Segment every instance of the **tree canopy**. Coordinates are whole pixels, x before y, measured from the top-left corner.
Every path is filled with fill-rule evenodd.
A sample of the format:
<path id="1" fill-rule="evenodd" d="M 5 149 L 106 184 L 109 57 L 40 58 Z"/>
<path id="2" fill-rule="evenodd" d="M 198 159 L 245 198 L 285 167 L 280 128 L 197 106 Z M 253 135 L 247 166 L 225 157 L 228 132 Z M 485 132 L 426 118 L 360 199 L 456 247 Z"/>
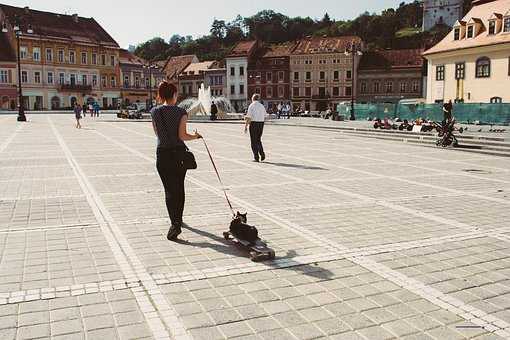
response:
<path id="1" fill-rule="evenodd" d="M 175 34 L 167 41 L 158 37 L 136 46 L 135 54 L 141 57 L 152 60 L 162 60 L 172 56 L 187 54 L 195 54 L 202 60 L 216 60 L 223 59 L 233 46 L 241 40 L 256 39 L 270 43 L 280 43 L 314 35 L 319 36 L 357 35 L 365 41 L 369 47 L 386 48 L 415 48 L 429 46 L 445 35 L 444 29 L 437 29 L 430 32 L 421 32 L 423 11 L 419 1 L 408 3 L 402 2 L 398 8 L 390 8 L 383 11 L 379 14 L 366 12 L 351 20 L 335 20 L 327 13 L 320 19 L 315 19 L 308 17 L 290 17 L 272 10 L 264 10 L 250 17 L 243 18 L 239 15 L 230 22 L 217 18 L 213 20 L 209 34 L 195 39 L 190 36 L 184 37 Z M 399 34 L 403 29 L 407 34 Z"/>

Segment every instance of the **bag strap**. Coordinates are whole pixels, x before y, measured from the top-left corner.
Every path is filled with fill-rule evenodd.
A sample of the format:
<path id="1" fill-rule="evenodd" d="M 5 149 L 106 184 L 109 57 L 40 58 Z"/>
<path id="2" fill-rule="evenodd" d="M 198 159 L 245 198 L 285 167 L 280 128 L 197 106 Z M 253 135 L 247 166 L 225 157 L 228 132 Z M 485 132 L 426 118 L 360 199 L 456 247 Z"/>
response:
<path id="1" fill-rule="evenodd" d="M 202 138 L 203 141 L 208 154 L 216 174 L 227 202 L 229 206 L 233 216 L 235 217 L 235 213 L 232 205 L 230 201 L 226 190 L 221 179 L 219 172 L 213 158 L 209 148 L 204 138 Z"/>

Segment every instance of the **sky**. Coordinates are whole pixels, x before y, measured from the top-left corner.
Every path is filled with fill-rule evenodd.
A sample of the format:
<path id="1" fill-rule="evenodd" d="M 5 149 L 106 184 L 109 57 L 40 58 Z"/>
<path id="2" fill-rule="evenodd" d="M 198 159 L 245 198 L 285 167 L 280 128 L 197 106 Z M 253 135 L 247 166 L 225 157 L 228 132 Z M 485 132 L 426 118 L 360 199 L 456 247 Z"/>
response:
<path id="1" fill-rule="evenodd" d="M 89 0 L 0 0 L 1 3 L 22 7 L 28 6 L 33 9 L 68 14 L 76 13 L 83 17 L 92 17 L 102 25 L 123 48 L 143 42 L 155 37 L 161 37 L 167 40 L 175 33 L 184 36 L 191 35 L 195 37 L 209 34 L 211 24 L 215 18 L 222 20 L 231 21 L 239 14 L 245 17 L 251 16 L 264 9 L 271 9 L 289 16 L 309 16 L 313 18 L 322 18 L 326 11 L 333 19 L 351 19 L 366 11 L 373 12 L 379 12 L 384 9 L 397 6 L 404 0 L 255 0 L 216 0 L 212 1 L 188 0 L 123 0 L 119 1 Z"/>

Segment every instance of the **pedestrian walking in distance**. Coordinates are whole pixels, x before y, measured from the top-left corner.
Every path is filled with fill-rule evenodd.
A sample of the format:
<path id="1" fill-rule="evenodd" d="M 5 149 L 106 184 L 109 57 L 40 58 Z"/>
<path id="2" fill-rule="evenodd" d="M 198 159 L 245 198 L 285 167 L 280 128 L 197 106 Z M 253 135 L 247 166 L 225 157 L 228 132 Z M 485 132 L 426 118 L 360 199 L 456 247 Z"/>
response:
<path id="1" fill-rule="evenodd" d="M 266 157 L 261 140 L 263 132 L 265 119 L 267 115 L 267 112 L 264 106 L 260 101 L 260 94 L 254 94 L 252 98 L 252 102 L 249 107 L 245 119 L 246 122 L 245 127 L 245 133 L 247 133 L 249 127 L 250 136 L 251 140 L 251 146 L 253 153 L 255 162 L 265 161 Z"/>
<path id="2" fill-rule="evenodd" d="M 174 85 L 164 81 L 159 85 L 158 92 L 158 100 L 160 105 L 151 110 L 153 128 L 158 140 L 157 150 L 156 154 L 157 158 L 156 164 L 158 173 L 161 179 L 165 192 L 166 205 L 171 222 L 171 226 L 167 236 L 168 240 L 176 240 L 179 235 L 182 231 L 183 219 L 183 214 L 185 202 L 185 192 L 184 183 L 187 170 L 182 165 L 183 154 L 188 150 L 184 142 L 198 139 L 202 137 L 196 130 L 193 135 L 187 134 L 187 112 L 176 105 L 177 99 L 177 89 Z"/>
<path id="3" fill-rule="evenodd" d="M 78 104 L 76 104 L 74 108 L 74 110 L 76 121 L 76 127 L 77 129 L 81 129 L 81 126 L 80 121 L 82 117 L 81 115 L 82 109 L 80 105 Z"/>

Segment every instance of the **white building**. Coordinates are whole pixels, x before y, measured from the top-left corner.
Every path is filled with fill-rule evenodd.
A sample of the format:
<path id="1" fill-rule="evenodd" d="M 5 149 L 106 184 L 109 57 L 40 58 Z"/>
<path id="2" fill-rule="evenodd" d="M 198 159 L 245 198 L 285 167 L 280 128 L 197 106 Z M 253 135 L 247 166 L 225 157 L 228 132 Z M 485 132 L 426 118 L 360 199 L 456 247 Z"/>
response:
<path id="1" fill-rule="evenodd" d="M 423 0 L 423 30 L 425 31 L 429 30 L 438 24 L 444 24 L 449 26 L 453 26 L 455 22 L 461 18 L 463 13 L 463 0 Z"/>
<path id="2" fill-rule="evenodd" d="M 230 100 L 233 107 L 239 112 L 244 110 L 247 106 L 249 101 L 247 96 L 248 92 L 248 63 L 250 59 L 257 47 L 258 43 L 257 41 L 246 41 L 238 43 L 227 57 L 226 60 L 226 86 L 227 90 L 226 97 Z"/>

